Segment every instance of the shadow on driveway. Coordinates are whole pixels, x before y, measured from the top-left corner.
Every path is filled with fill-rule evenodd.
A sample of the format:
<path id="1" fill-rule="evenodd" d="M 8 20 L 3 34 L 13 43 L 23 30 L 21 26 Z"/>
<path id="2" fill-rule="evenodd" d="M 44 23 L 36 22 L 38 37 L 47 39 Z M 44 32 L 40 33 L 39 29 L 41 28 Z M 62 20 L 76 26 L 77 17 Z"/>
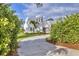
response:
<path id="1" fill-rule="evenodd" d="M 19 42 L 20 49 L 19 47 L 18 50 L 18 54 L 21 56 L 50 56 L 56 54 L 61 54 L 62 51 L 67 51 L 67 50 L 63 48 L 64 49 L 60 49 L 59 47 L 59 49 L 54 45 L 47 42 L 46 41 L 44 37 L 43 39 L 41 38 L 39 39 L 32 40 L 24 41 Z M 32 39 L 33 39 L 33 38 L 32 37 Z"/>

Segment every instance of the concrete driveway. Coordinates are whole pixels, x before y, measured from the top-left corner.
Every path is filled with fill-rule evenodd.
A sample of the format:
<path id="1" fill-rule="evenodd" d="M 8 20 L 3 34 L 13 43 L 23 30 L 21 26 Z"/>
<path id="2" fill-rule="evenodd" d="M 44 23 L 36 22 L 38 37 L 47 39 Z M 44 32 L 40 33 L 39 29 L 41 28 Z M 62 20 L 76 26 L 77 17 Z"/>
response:
<path id="1" fill-rule="evenodd" d="M 45 38 L 49 37 L 49 35 L 39 35 L 41 36 L 36 36 L 22 39 L 19 43 L 20 48 L 17 49 L 18 55 L 21 56 L 79 56 L 79 50 L 70 49 L 65 47 L 60 46 L 56 46 L 47 42 L 46 42 Z M 65 54 L 65 52 L 66 52 L 66 53 Z"/>

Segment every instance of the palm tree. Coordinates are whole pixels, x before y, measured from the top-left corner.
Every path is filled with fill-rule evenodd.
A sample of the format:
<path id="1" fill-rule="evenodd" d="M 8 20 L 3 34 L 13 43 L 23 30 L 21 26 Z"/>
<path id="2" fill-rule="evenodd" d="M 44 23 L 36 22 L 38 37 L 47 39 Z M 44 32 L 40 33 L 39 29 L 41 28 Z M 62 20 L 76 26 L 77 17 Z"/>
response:
<path id="1" fill-rule="evenodd" d="M 30 23 L 31 24 L 33 25 L 33 29 L 32 27 L 33 33 L 37 27 L 38 22 L 37 22 L 33 20 L 31 20 Z"/>
<path id="2" fill-rule="evenodd" d="M 42 7 L 44 5 L 41 3 L 35 3 L 37 8 Z"/>

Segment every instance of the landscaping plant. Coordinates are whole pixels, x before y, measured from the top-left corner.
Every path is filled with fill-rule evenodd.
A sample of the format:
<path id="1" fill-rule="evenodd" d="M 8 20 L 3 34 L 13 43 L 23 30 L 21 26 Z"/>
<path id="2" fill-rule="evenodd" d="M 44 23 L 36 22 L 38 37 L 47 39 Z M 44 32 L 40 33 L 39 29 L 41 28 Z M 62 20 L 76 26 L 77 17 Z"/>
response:
<path id="1" fill-rule="evenodd" d="M 0 55 L 14 55 L 14 52 L 16 52 L 17 44 L 17 34 L 19 30 L 21 22 L 20 21 L 16 15 L 13 13 L 15 13 L 12 9 L 11 11 L 10 4 L 0 4 Z"/>
<path id="2" fill-rule="evenodd" d="M 62 43 L 62 42 L 65 43 L 78 44 L 79 44 L 79 14 L 77 13 L 73 14 L 72 14 L 68 16 L 64 17 L 64 19 L 60 19 L 55 22 L 57 23 L 52 24 L 50 34 L 51 41 L 53 41 L 55 43 L 59 42 Z"/>

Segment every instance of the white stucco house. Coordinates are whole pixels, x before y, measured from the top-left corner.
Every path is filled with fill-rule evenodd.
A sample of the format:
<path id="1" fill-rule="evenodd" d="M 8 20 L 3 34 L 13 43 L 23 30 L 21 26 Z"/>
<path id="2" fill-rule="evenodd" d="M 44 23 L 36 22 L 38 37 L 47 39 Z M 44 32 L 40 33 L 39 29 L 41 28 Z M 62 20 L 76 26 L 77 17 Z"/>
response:
<path id="1" fill-rule="evenodd" d="M 24 24 L 24 28 L 25 32 L 31 33 L 34 32 L 43 32 L 43 30 L 44 28 L 46 33 L 48 33 L 50 30 L 51 24 L 53 23 L 53 19 L 51 18 L 47 19 L 47 20 L 42 17 L 44 16 L 37 16 L 34 18 L 29 18 L 27 17 Z M 30 24 L 31 19 L 32 20 L 38 22 L 37 27 L 38 28 L 34 28 L 33 24 Z"/>

